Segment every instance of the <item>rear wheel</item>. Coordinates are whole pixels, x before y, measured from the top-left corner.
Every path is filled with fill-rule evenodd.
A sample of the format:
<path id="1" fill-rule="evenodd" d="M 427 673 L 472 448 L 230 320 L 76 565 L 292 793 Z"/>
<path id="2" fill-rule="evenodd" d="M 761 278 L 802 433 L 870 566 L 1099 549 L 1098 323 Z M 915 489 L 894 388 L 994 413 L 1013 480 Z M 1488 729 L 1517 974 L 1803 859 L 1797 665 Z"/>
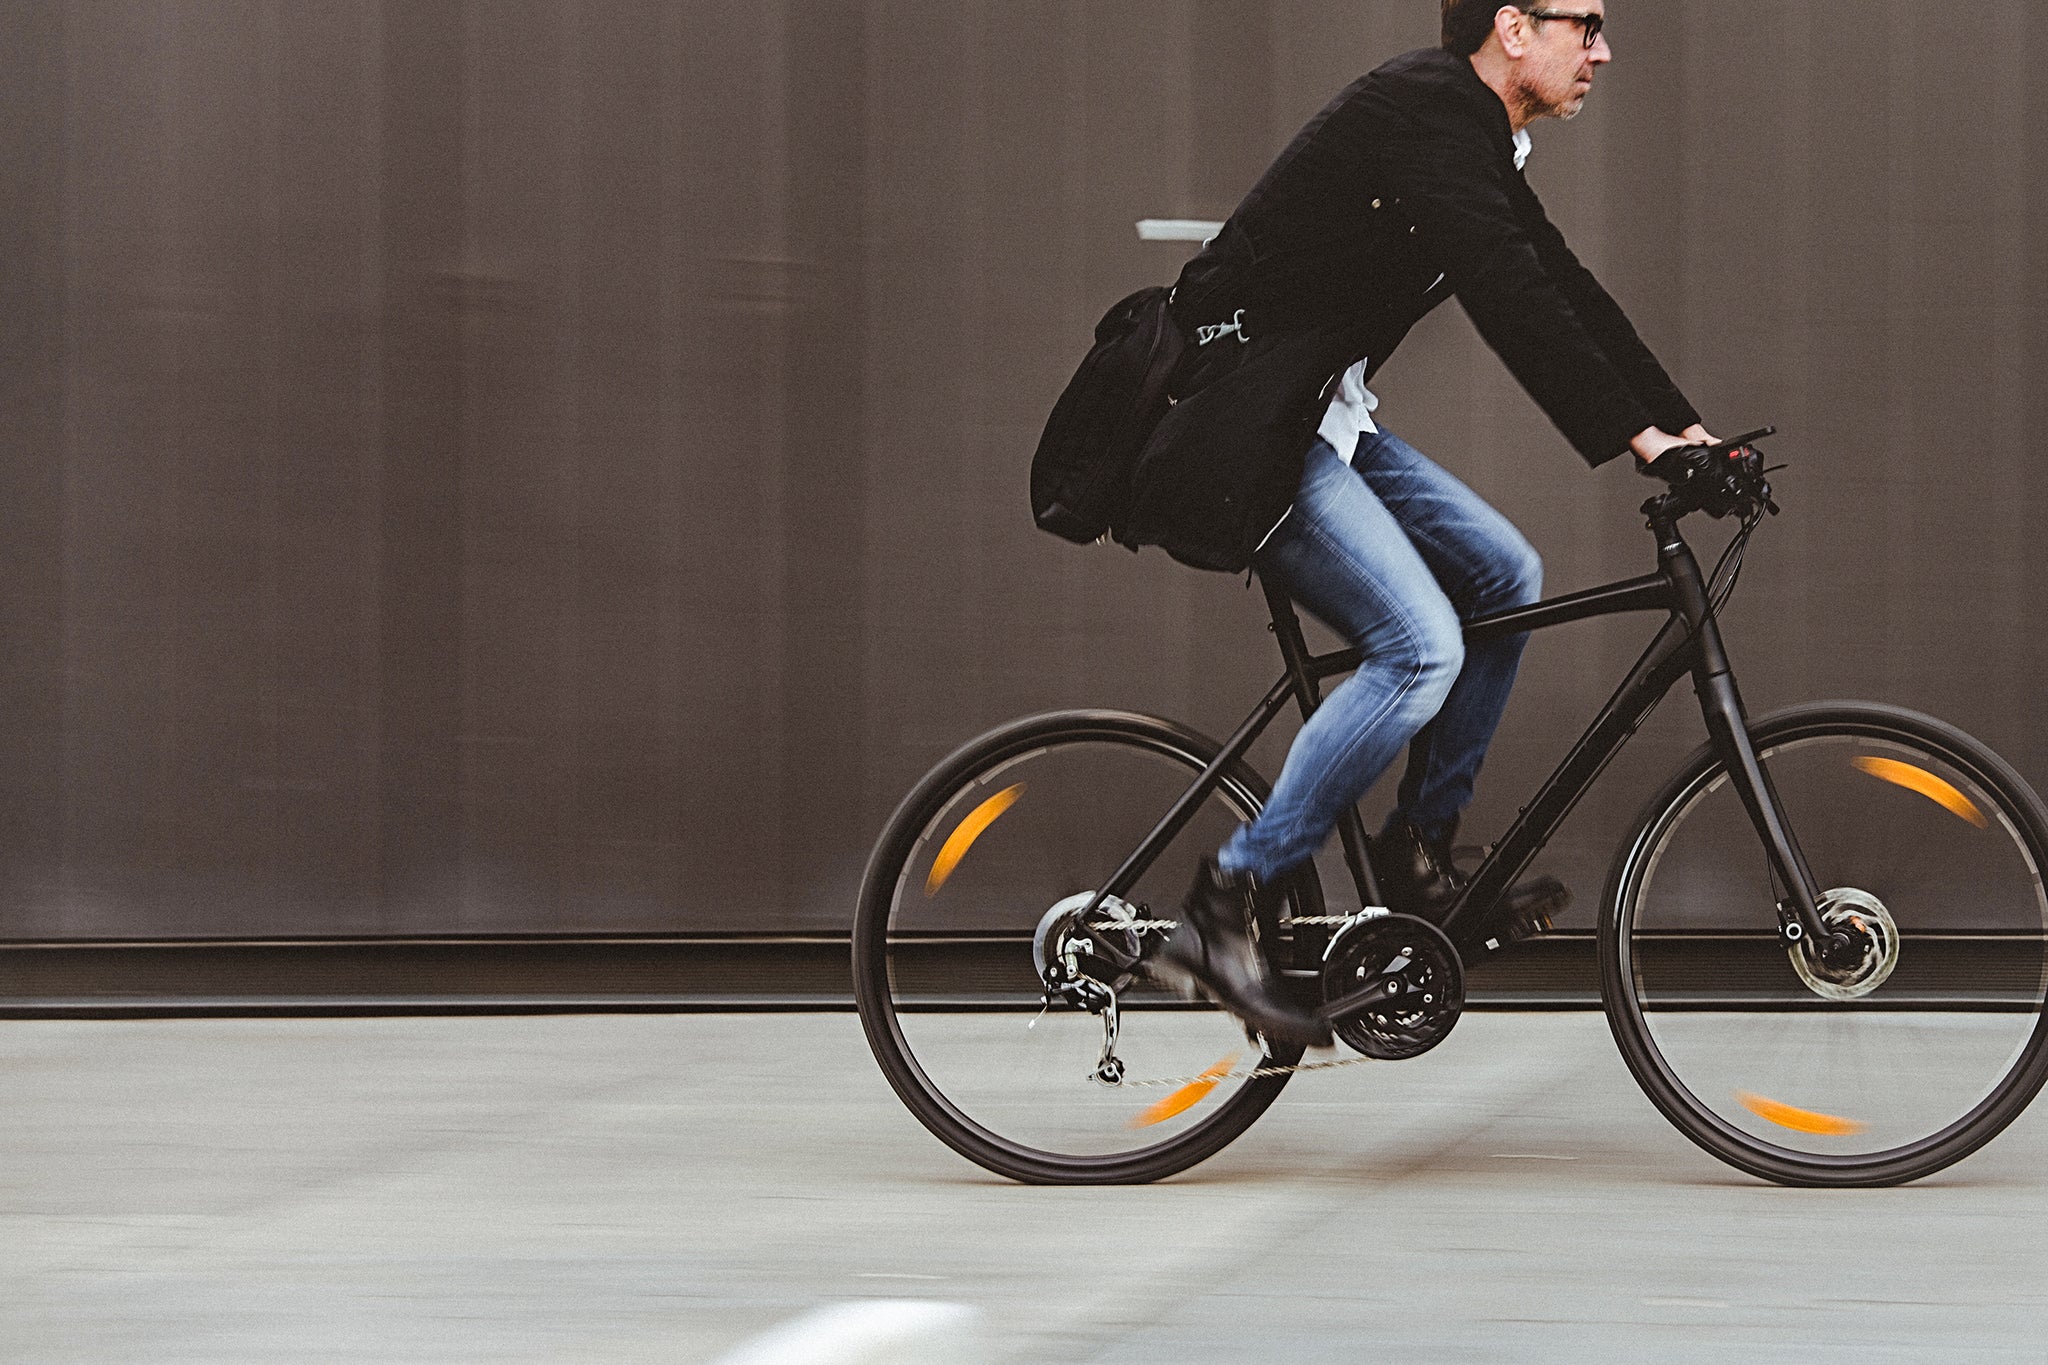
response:
<path id="1" fill-rule="evenodd" d="M 1163 720 L 1112 712 L 1071 712 L 1028 718 L 976 739 L 929 774 L 894 813 L 866 870 L 854 931 L 855 992 L 870 1045 L 900 1098 L 935 1135 L 971 1160 L 1013 1179 L 1042 1183 L 1123 1183 L 1156 1180 L 1205 1160 L 1245 1130 L 1276 1097 L 1288 1077 L 1249 1074 L 1298 1061 L 1299 1052 L 1254 1044 L 1234 1017 L 1204 1002 L 1189 1003 L 1093 955 L 1098 935 L 1130 951 L 1167 931 L 1200 858 L 1259 810 L 1267 790 L 1251 770 L 1237 764 L 1132 889 L 1082 920 L 1087 903 L 1215 756 L 1214 742 Z M 1312 869 L 1286 891 L 1286 918 L 1321 915 L 1321 896 Z M 1109 993 L 1115 997 L 1121 1085 L 1100 1079 Z M 1074 986 L 1045 1004 L 1041 972 L 1047 966 Z"/>
<path id="2" fill-rule="evenodd" d="M 2028 785 L 1984 746 L 1948 725 L 1910 712 L 1863 704 L 1818 704 L 1754 722 L 1751 737 L 1820 888 L 1824 918 L 1852 944 L 1831 958 L 1781 941 L 1776 905 L 1780 896 L 1757 836 L 1719 760 L 1703 748 L 1647 808 L 1610 874 L 1600 938 L 1603 992 L 1616 1042 L 1648 1096 L 1690 1139 L 1730 1164 L 1767 1179 L 1801 1185 L 1884 1185 L 1919 1178 L 1959 1160 L 1995 1136 L 2023 1110 L 2048 1076 L 2048 893 L 2048 822 Z"/>

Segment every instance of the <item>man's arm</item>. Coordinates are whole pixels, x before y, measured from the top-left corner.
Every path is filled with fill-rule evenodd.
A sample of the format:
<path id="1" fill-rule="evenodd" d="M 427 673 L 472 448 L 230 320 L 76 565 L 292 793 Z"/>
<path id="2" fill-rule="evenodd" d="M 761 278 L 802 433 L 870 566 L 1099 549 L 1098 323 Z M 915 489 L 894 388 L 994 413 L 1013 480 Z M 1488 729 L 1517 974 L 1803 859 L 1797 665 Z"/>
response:
<path id="1" fill-rule="evenodd" d="M 1639 439 L 1661 433 L 1659 417 L 1576 310 L 1563 284 L 1547 268 L 1510 188 L 1519 179 L 1481 127 L 1457 116 L 1428 111 L 1405 120 L 1405 127 L 1381 143 L 1378 168 L 1481 334 L 1534 399 L 1589 463 L 1596 465 L 1635 448 Z M 1698 420 L 1666 378 L 1674 403 L 1662 415 Z"/>
<path id="2" fill-rule="evenodd" d="M 1560 286 L 1576 315 L 1663 431 L 1682 434 L 1701 423 L 1699 415 L 1634 328 L 1619 305 L 1574 254 L 1557 228 L 1551 223 L 1532 187 L 1518 173 L 1512 187 L 1543 268 Z"/>

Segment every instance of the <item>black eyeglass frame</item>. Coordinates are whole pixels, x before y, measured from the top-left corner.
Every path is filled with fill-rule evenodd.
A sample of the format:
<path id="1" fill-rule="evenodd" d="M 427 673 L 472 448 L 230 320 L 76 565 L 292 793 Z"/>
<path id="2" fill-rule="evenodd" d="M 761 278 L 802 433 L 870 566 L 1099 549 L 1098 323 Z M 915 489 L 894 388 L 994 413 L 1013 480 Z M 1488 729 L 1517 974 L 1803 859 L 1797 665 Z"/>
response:
<path id="1" fill-rule="evenodd" d="M 1589 50 L 1596 45 L 1604 28 L 1605 16 L 1600 13 L 1574 12 L 1543 8 L 1524 8 L 1522 12 L 1532 18 L 1539 20 L 1558 20 L 1576 22 L 1583 30 L 1583 46 Z"/>

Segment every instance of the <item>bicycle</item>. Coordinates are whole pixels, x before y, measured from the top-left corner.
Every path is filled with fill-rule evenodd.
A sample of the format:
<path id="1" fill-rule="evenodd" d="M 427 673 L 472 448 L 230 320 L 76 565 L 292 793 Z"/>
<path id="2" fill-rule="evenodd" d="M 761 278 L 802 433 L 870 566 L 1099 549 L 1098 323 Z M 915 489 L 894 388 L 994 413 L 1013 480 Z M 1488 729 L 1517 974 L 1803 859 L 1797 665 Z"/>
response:
<path id="1" fill-rule="evenodd" d="M 1670 454 L 1649 468 L 1669 486 L 1642 506 L 1657 547 L 1657 572 L 1470 621 L 1468 642 L 1620 613 L 1663 611 L 1666 621 L 1594 721 L 1472 875 L 1469 889 L 1438 925 L 1381 909 L 1356 809 L 1338 828 L 1359 911 L 1328 915 L 1313 863 L 1266 898 L 1255 929 L 1286 990 L 1325 1013 L 1356 1057 L 1302 1064 L 1300 1051 L 1267 1046 L 1221 1010 L 1169 996 L 1145 978 L 1144 956 L 1175 924 L 1151 907 L 1176 904 L 1198 858 L 1258 811 L 1269 789 L 1243 756 L 1289 703 L 1312 714 L 1324 682 L 1359 666 L 1358 650 L 1312 655 L 1287 597 L 1265 588 L 1286 672 L 1222 745 L 1168 719 L 1109 711 L 1068 711 L 1019 719 L 969 743 L 928 773 L 887 822 L 864 875 L 853 935 L 855 996 L 868 1040 L 898 1096 L 939 1139 L 983 1167 L 1023 1182 L 1078 1184 L 1156 1181 L 1205 1160 L 1248 1129 L 1298 1071 L 1418 1056 L 1443 1042 L 1461 1015 L 1465 965 L 1513 946 L 1502 898 L 1579 799 L 1682 675 L 1692 676 L 1709 738 L 1650 801 L 1620 843 L 1598 910 L 1600 997 L 1620 1052 L 1646 1095 L 1687 1138 L 1733 1167 L 1784 1185 L 1875 1186 L 1914 1180 L 1963 1159 L 2011 1123 L 2048 1077 L 2048 818 L 2028 784 L 1983 744 L 1938 720 L 1881 704 L 1827 701 L 1749 718 L 1718 625 L 1752 534 L 1777 507 L 1756 444 L 1772 430 Z M 1694 512 L 1740 520 L 1713 573 L 1705 574 L 1679 529 Z"/>

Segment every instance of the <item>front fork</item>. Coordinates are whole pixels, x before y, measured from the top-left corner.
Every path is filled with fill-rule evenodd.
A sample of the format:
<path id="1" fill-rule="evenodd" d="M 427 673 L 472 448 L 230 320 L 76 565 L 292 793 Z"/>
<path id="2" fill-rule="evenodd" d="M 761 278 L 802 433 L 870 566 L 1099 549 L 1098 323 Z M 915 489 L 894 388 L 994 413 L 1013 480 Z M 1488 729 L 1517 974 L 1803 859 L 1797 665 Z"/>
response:
<path id="1" fill-rule="evenodd" d="M 1772 870 L 1786 894 L 1776 903 L 1782 940 L 1790 947 L 1805 943 L 1825 953 L 1848 945 L 1845 937 L 1840 945 L 1821 918 L 1818 884 L 1786 819 L 1773 780 L 1759 760 L 1749 732 L 1748 721 L 1698 563 L 1672 526 L 1652 523 L 1659 533 L 1660 557 L 1678 597 L 1678 607 L 1695 638 L 1694 684 L 1712 745 L 1763 844 Z"/>
<path id="2" fill-rule="evenodd" d="M 1822 920 L 1818 901 L 1819 889 L 1803 852 L 1785 818 L 1773 780 L 1758 758 L 1748 732 L 1746 715 L 1732 677 L 1724 674 L 1696 679 L 1696 687 L 1714 748 L 1764 846 L 1770 865 L 1786 894 L 1777 904 L 1782 940 L 1790 947 L 1809 939 L 1815 945 L 1827 945 L 1832 935 Z"/>

